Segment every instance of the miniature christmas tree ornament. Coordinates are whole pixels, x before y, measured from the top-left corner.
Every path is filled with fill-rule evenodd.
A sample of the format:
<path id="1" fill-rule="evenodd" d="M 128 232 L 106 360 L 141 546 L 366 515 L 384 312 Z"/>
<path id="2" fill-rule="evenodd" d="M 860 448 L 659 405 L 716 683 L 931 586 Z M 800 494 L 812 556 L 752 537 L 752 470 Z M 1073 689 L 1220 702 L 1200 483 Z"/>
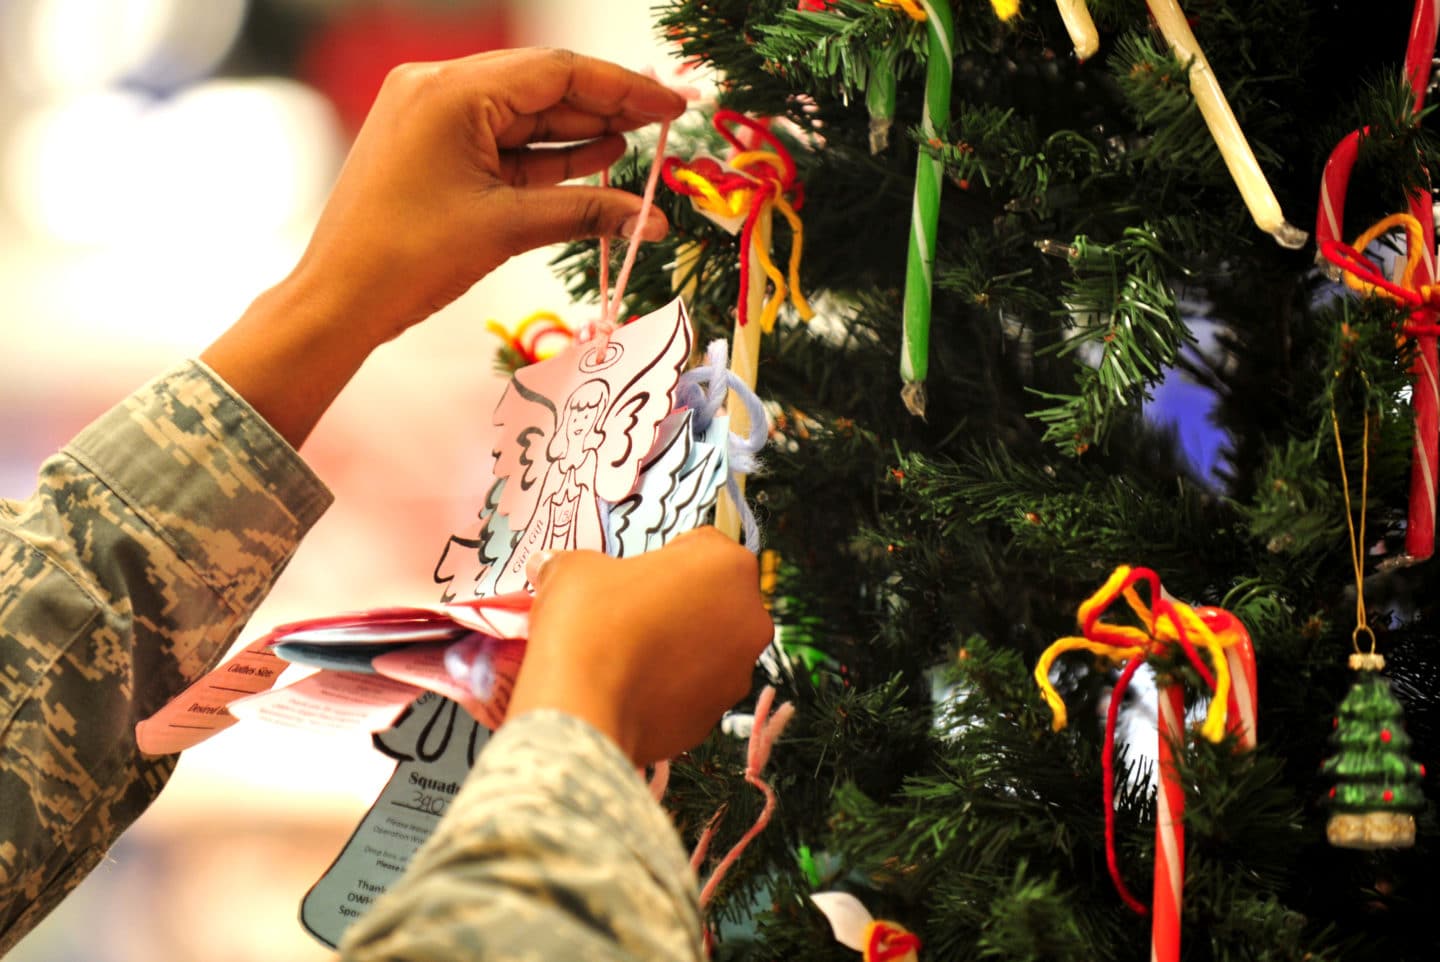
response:
<path id="1" fill-rule="evenodd" d="M 1355 617 L 1349 666 L 1361 674 L 1340 705 L 1331 740 L 1337 751 L 1321 765 L 1324 773 L 1337 779 L 1327 798 L 1333 812 L 1327 824 L 1327 840 L 1339 847 L 1370 849 L 1410 847 L 1416 842 L 1413 813 L 1423 807 L 1424 800 L 1420 785 L 1425 769 L 1406 754 L 1411 741 L 1402 726 L 1403 710 L 1381 672 L 1385 658 L 1376 652 L 1376 638 L 1368 623 L 1364 581 L 1365 509 L 1368 493 L 1371 412 L 1365 411 L 1362 434 L 1362 469 L 1358 511 L 1353 509 L 1338 414 L 1332 402 L 1330 414 L 1342 484 L 1351 562 L 1355 584 Z M 1362 650 L 1361 637 L 1368 638 L 1368 650 Z M 1360 373 L 1368 392 L 1370 381 Z"/>
<path id="2" fill-rule="evenodd" d="M 1349 848 L 1371 849 L 1411 847 L 1414 843 L 1416 828 L 1414 814 L 1425 805 L 1420 783 L 1425 774 L 1423 766 L 1409 758 L 1410 739 L 1403 727 L 1403 709 L 1393 693 L 1389 681 L 1379 673 L 1384 664 L 1383 657 L 1375 654 L 1352 655 L 1351 666 L 1361 673 L 1340 705 L 1331 740 L 1338 750 L 1323 763 L 1322 772 L 1338 780 L 1328 793 L 1332 813 L 1327 824 L 1327 838 L 1332 845 Z"/>

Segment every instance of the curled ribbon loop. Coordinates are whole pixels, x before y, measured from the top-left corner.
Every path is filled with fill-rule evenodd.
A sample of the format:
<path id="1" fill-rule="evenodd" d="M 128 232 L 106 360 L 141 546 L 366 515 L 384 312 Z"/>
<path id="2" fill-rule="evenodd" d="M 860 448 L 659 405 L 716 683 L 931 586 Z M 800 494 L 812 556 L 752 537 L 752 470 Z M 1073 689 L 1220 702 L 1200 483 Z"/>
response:
<path id="1" fill-rule="evenodd" d="M 1114 782 L 1113 760 L 1116 726 L 1125 691 L 1139 666 L 1152 658 L 1173 659 L 1179 653 L 1192 666 L 1212 695 L 1200 733 L 1214 743 L 1226 734 L 1232 682 L 1225 649 L 1244 644 L 1246 636 L 1233 616 L 1212 608 L 1205 617 L 1187 605 L 1164 597 L 1158 576 L 1149 568 L 1118 567 L 1102 587 L 1078 607 L 1077 618 L 1083 635 L 1058 639 L 1042 654 L 1033 675 L 1054 716 L 1053 729 L 1062 730 L 1067 724 L 1066 708 L 1048 675 L 1058 656 L 1071 651 L 1083 651 L 1123 665 L 1109 700 L 1103 752 L 1105 825 L 1108 867 L 1117 890 L 1128 906 L 1141 915 L 1148 911 L 1129 891 L 1120 873 L 1115 845 Z M 1109 622 L 1102 619 L 1114 603 L 1122 598 L 1141 623 L 1140 627 Z M 1136 586 L 1142 583 L 1148 587 L 1149 605 L 1141 599 Z M 1200 655 L 1201 648 L 1209 655 L 1209 665 Z"/>
<path id="2" fill-rule="evenodd" d="M 741 220 L 741 252 L 752 252 L 776 290 L 764 303 L 759 321 L 763 331 L 772 331 L 780 308 L 788 297 L 801 318 L 808 320 L 814 313 L 800 289 L 799 268 L 803 243 L 803 224 L 798 213 L 803 205 L 803 185 L 798 181 L 793 157 L 781 142 L 760 123 L 731 110 L 717 110 L 712 121 L 718 131 L 735 151 L 727 166 L 705 157 L 687 163 L 675 157 L 665 158 L 660 174 L 672 191 L 690 198 L 698 210 L 722 220 Z M 793 238 L 787 275 L 771 261 L 770 214 L 778 211 L 791 227 Z M 742 254 L 738 318 L 741 325 L 749 322 L 745 293 L 749 280 L 749 258 Z M 731 128 L 744 127 L 753 143 L 747 145 Z M 759 149 L 753 144 L 764 144 L 770 150 Z"/>
<path id="3" fill-rule="evenodd" d="M 1324 259 L 1337 268 L 1346 286 L 1362 295 L 1382 297 L 1408 308 L 1412 313 L 1412 318 L 1404 327 L 1405 334 L 1435 336 L 1438 330 L 1435 324 L 1419 324 L 1414 319 L 1414 313 L 1422 310 L 1433 311 L 1440 309 L 1440 285 L 1418 281 L 1417 277 L 1425 275 L 1424 258 L 1426 247 L 1425 230 L 1418 218 L 1408 213 L 1396 213 L 1382 219 L 1368 229 L 1351 245 L 1332 239 L 1320 241 L 1320 252 Z M 1396 227 L 1404 227 L 1407 237 L 1405 266 L 1398 283 L 1385 277 L 1381 268 L 1364 254 L 1367 247 L 1379 237 Z"/>
<path id="4" fill-rule="evenodd" d="M 523 319 L 512 331 L 499 321 L 489 319 L 486 323 L 486 330 L 500 337 L 524 365 L 536 363 L 553 355 L 571 343 L 576 335 L 557 314 L 547 311 L 538 311 Z"/>

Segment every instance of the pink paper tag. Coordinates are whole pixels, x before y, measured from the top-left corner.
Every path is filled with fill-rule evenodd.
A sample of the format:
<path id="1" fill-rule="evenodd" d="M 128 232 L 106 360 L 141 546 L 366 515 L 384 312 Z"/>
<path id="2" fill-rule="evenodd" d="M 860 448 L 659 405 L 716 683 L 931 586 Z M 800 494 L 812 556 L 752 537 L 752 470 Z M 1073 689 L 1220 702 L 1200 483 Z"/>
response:
<path id="1" fill-rule="evenodd" d="M 234 724 L 237 719 L 227 708 L 240 699 L 271 689 L 288 663 L 271 652 L 269 646 L 285 641 L 299 641 L 319 636 L 335 641 L 343 639 L 358 643 L 370 640 L 392 642 L 406 635 L 418 646 L 435 643 L 424 632 L 458 624 L 497 638 L 522 639 L 527 636 L 531 594 L 520 592 L 445 606 L 390 608 L 303 620 L 285 625 L 247 645 L 240 653 L 201 678 L 150 717 L 136 724 L 136 740 L 141 751 L 150 754 L 168 754 L 188 749 Z"/>
<path id="2" fill-rule="evenodd" d="M 136 725 L 136 742 L 141 752 L 154 755 L 175 753 L 191 747 L 234 724 L 237 719 L 227 711 L 227 706 L 239 699 L 271 688 L 287 665 L 267 648 L 274 640 L 273 635 L 266 635 L 249 644 L 233 658 L 199 679 L 150 717 Z"/>
<path id="3" fill-rule="evenodd" d="M 523 590 L 512 594 L 455 603 L 444 606 L 445 613 L 456 622 L 495 638 L 512 639 L 523 639 L 528 637 L 530 608 L 533 602 L 533 595 Z"/>
<path id="4" fill-rule="evenodd" d="M 466 682 L 455 678 L 445 665 L 445 652 L 449 645 L 437 644 L 411 646 L 376 657 L 371 664 L 379 674 L 431 691 L 457 702 L 480 723 L 491 730 L 498 728 L 504 717 L 524 649 L 524 643 L 494 639 L 484 639 L 474 647 L 478 656 L 486 659 L 485 667 L 491 681 L 489 694 L 484 697 L 477 696 Z"/>
<path id="5" fill-rule="evenodd" d="M 383 654 L 373 659 L 371 664 L 379 675 L 428 690 L 457 702 L 474 717 L 483 707 L 462 682 L 454 678 L 446 669 L 444 659 L 447 644 L 422 644 Z"/>

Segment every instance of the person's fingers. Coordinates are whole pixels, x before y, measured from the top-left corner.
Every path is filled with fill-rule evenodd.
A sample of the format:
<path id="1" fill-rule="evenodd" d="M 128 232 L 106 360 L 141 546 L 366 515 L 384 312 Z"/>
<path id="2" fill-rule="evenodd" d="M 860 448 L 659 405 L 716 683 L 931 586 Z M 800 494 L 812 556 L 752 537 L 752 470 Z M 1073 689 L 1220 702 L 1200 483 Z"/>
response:
<path id="1" fill-rule="evenodd" d="M 514 148 L 530 144 L 565 143 L 588 140 L 629 131 L 654 123 L 655 118 L 627 113 L 603 116 L 583 111 L 563 103 L 536 114 L 516 115 L 505 129 L 495 131 L 497 145 L 502 149 Z"/>
<path id="2" fill-rule="evenodd" d="M 503 180 L 515 187 L 531 185 L 547 185 L 591 174 L 607 168 L 625 152 L 625 142 L 623 137 L 616 135 L 587 143 L 563 148 L 525 148 L 503 152 L 500 157 L 500 173 Z"/>
<path id="3" fill-rule="evenodd" d="M 510 52 L 505 58 L 477 58 L 459 62 L 461 69 L 473 71 L 485 79 L 482 87 L 515 116 L 537 114 L 563 102 L 583 112 L 605 117 L 614 117 L 624 114 L 653 121 L 678 117 L 686 107 L 685 99 L 654 79 L 611 63 L 563 50 L 532 48 Z"/>
<path id="4" fill-rule="evenodd" d="M 634 194 L 615 189 L 583 186 L 547 186 L 519 189 L 503 186 L 486 195 L 492 200 L 501 190 L 509 193 L 510 204 L 494 207 L 503 214 L 508 206 L 509 214 L 503 221 L 509 248 L 516 252 L 568 241 L 605 236 L 630 236 L 642 201 Z M 668 231 L 668 222 L 662 212 L 652 207 L 640 235 L 641 239 L 652 241 L 662 239 Z"/>
<path id="5" fill-rule="evenodd" d="M 552 563 L 561 553 L 553 550 L 542 550 L 531 554 L 526 560 L 525 569 L 526 576 L 531 585 L 538 591 L 549 570 L 553 569 Z"/>

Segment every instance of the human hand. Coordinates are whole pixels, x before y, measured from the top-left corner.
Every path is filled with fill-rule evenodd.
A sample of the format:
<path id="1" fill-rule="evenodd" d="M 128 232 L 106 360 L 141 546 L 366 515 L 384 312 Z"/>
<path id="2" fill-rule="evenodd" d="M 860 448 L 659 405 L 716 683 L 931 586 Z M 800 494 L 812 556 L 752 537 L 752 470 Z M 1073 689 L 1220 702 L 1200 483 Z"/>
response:
<path id="1" fill-rule="evenodd" d="M 578 185 L 559 186 L 559 181 L 595 173 L 611 165 L 625 151 L 623 132 L 681 115 L 685 100 L 655 80 L 610 63 L 555 49 L 499 50 L 448 62 L 401 65 L 390 72 L 353 146 L 301 264 L 301 272 L 336 278 L 387 340 L 447 304 L 512 255 L 550 243 L 628 231 L 641 203 L 638 197 L 625 191 Z M 658 240 L 669 228 L 662 214 L 653 212 L 642 236 Z"/>
<path id="2" fill-rule="evenodd" d="M 700 742 L 724 712 L 749 692 L 753 664 L 773 636 L 773 626 L 761 600 L 756 557 L 710 526 L 683 535 L 660 550 L 621 560 L 586 550 L 552 555 L 534 578 L 536 590 L 527 649 L 506 714 L 512 718 L 536 708 L 555 708 L 584 719 L 611 737 L 638 766 L 674 756 Z"/>
<path id="3" fill-rule="evenodd" d="M 296 448 L 372 350 L 452 301 L 509 257 L 540 245 L 592 236 L 629 233 L 642 201 L 628 191 L 558 183 L 605 169 L 625 151 L 623 132 L 680 115 L 686 101 L 657 81 L 606 62 L 552 49 L 503 50 L 448 62 L 402 65 L 390 73 L 360 131 L 300 263 L 289 277 L 257 299 L 256 303 L 201 356 Z M 663 214 L 652 208 L 640 236 L 655 241 L 669 230 Z"/>

